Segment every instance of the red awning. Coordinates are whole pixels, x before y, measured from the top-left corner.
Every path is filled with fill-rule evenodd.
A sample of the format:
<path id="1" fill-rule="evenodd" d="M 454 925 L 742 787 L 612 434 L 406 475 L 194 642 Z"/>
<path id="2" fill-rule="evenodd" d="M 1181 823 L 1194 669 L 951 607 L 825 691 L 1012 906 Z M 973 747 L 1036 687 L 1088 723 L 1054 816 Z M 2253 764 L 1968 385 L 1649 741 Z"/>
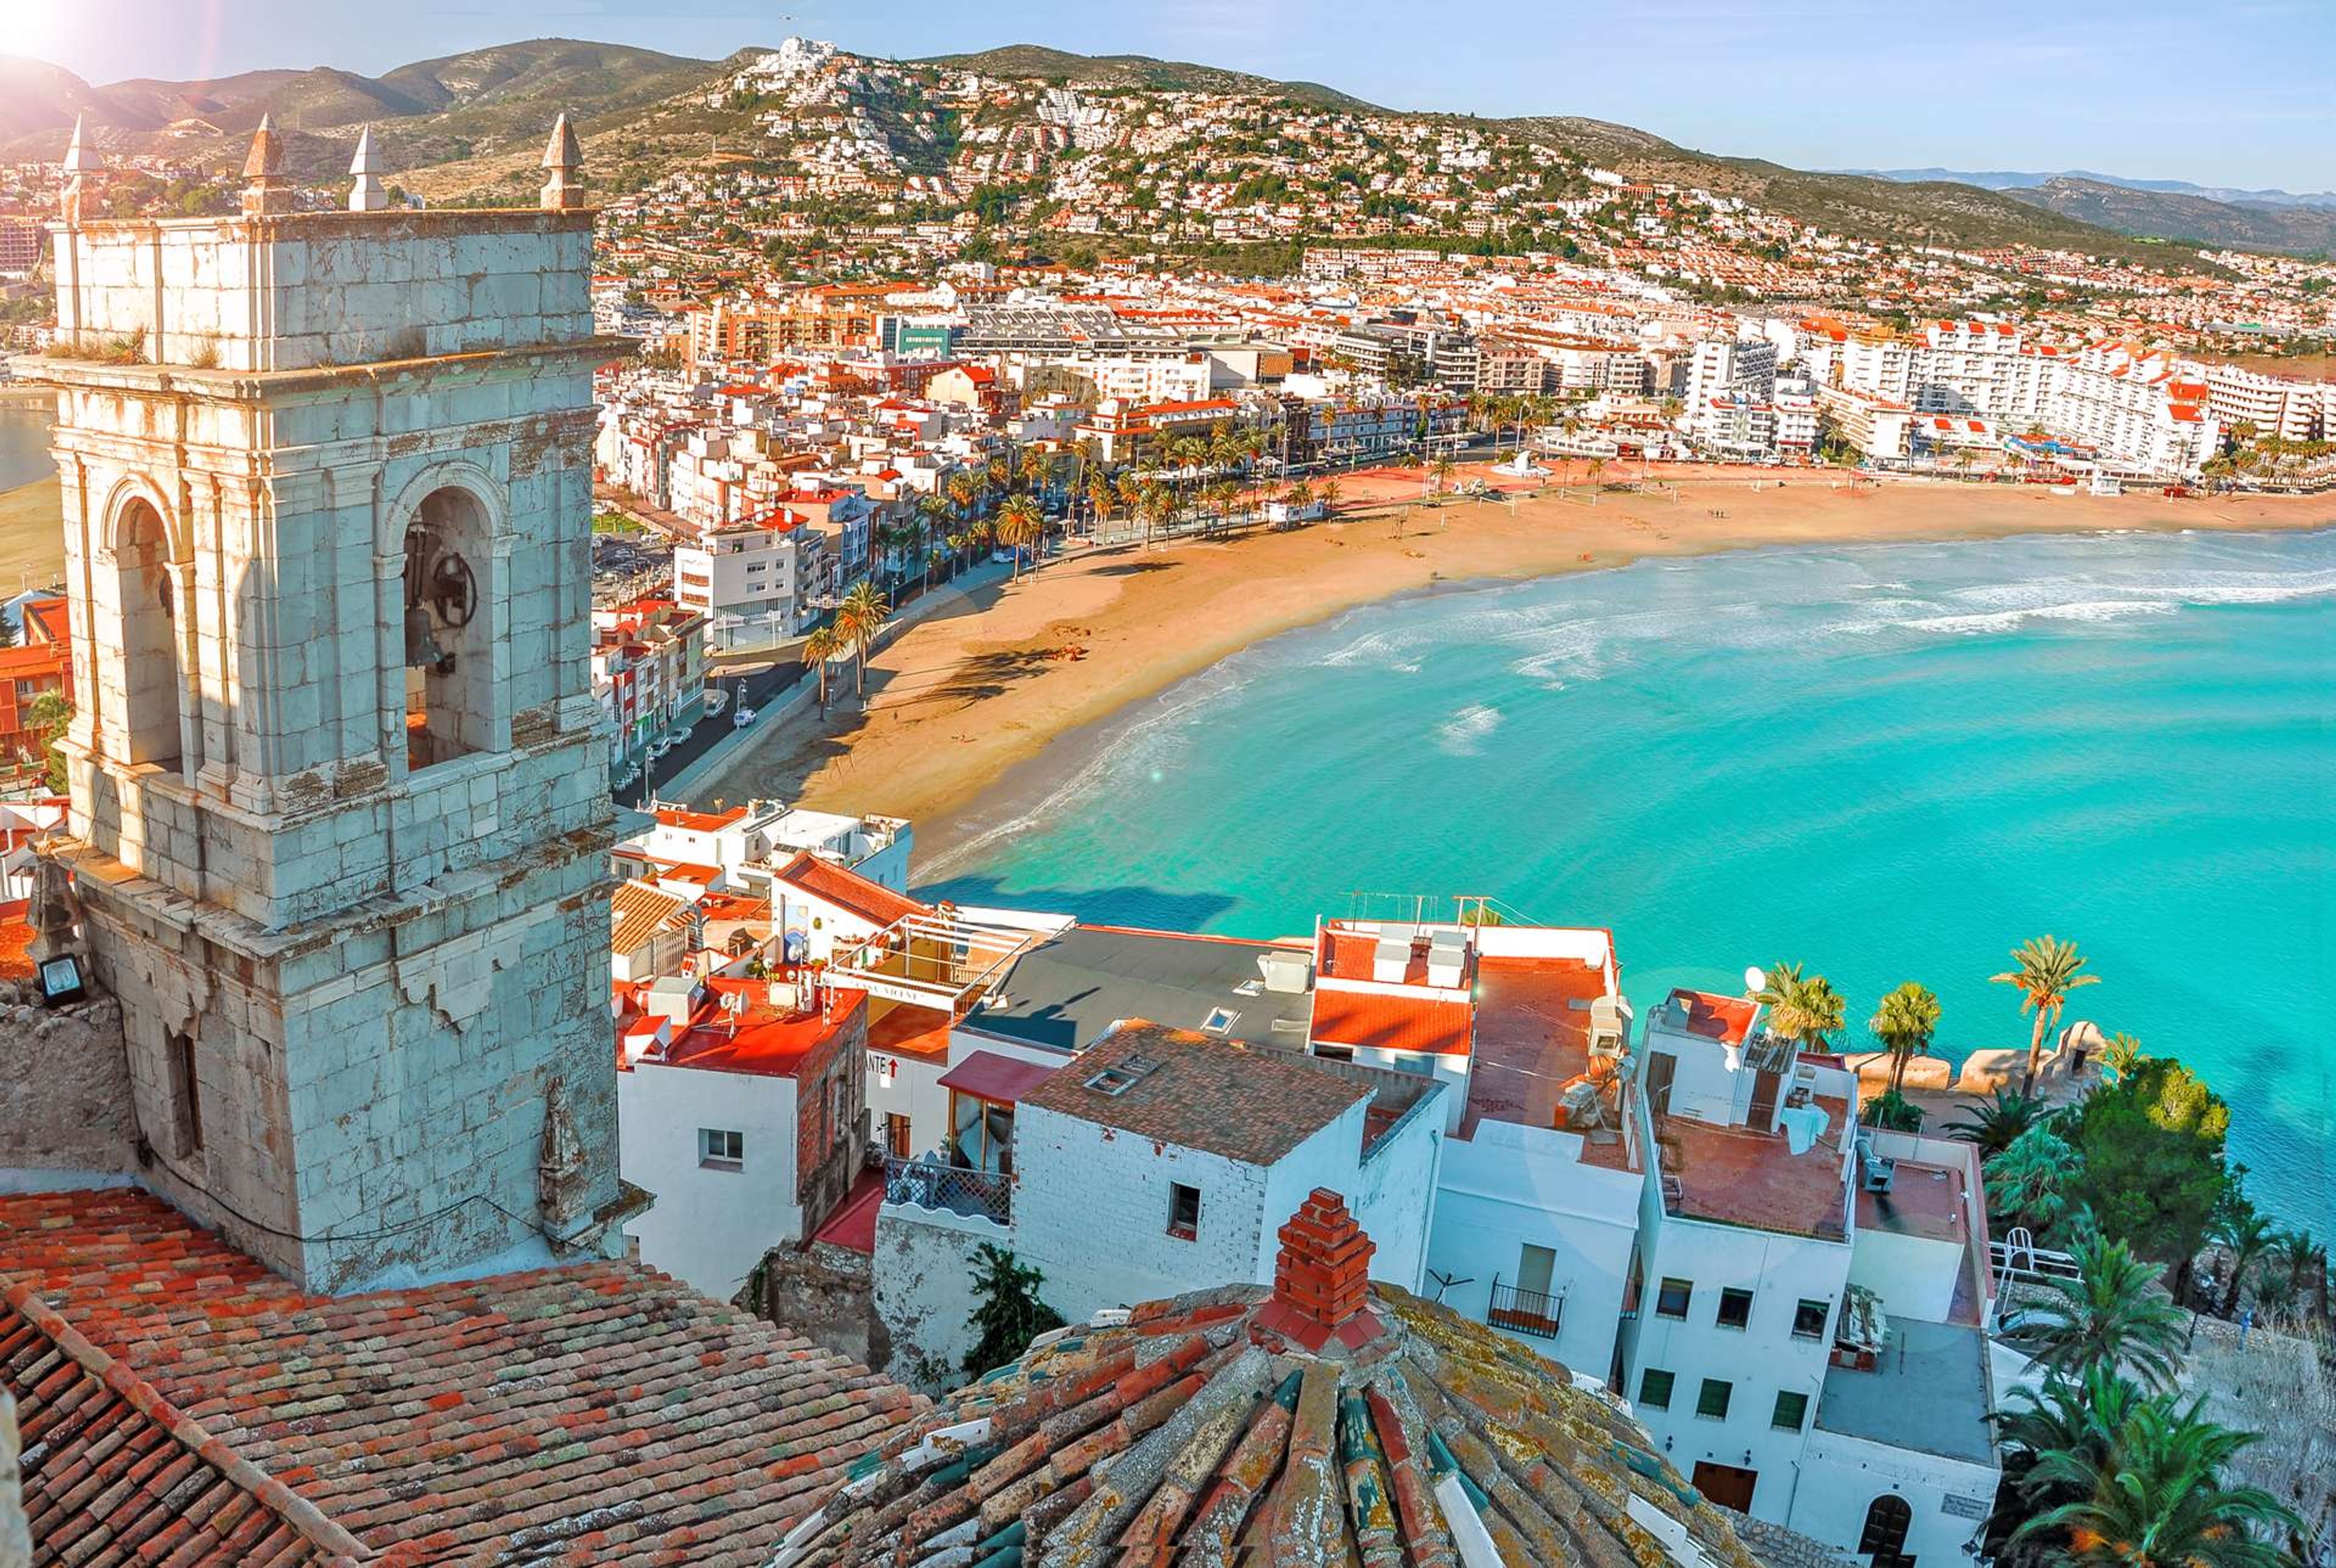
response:
<path id="1" fill-rule="evenodd" d="M 938 1084 L 994 1105 L 1011 1106 L 1058 1070 L 1056 1066 L 1035 1064 L 984 1051 L 974 1051 L 943 1075 Z"/>

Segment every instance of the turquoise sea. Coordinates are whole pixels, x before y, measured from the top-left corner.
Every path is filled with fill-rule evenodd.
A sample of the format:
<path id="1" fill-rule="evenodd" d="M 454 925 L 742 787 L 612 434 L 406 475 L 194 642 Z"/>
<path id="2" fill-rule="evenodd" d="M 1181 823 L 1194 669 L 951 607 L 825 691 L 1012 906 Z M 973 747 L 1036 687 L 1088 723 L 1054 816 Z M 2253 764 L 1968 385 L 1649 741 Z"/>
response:
<path id="1" fill-rule="evenodd" d="M 1024 807 L 935 864 L 938 892 L 1144 925 L 1262 936 L 1302 932 L 1366 894 L 1490 893 L 1539 921 L 1610 926 L 1640 1008 L 1679 981 L 1735 989 L 1747 965 L 1799 959 L 1835 980 L 1861 1026 L 1882 990 L 1912 978 L 1940 993 L 1947 1052 L 2026 1042 L 2015 992 L 1988 982 L 2020 940 L 2047 931 L 2079 941 L 2101 978 L 2069 1010 L 2197 1066 L 2234 1107 L 2234 1144 L 2257 1202 L 2325 1235 L 2336 1232 L 2329 1151 L 2336 1109 L 2336 531 L 2277 535 L 2091 535 L 1965 543 L 1760 550 L 1393 601 L 1259 645 L 1131 713 L 1095 737 L 1071 777 L 1010 788 Z"/>

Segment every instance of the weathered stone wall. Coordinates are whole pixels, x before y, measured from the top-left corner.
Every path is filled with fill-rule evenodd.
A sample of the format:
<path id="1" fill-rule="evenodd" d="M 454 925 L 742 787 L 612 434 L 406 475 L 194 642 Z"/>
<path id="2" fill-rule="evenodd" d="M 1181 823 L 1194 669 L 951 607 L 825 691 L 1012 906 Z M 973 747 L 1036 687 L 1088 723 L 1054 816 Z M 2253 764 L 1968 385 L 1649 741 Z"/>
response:
<path id="1" fill-rule="evenodd" d="M 568 352 L 423 365 L 286 388 L 216 376 L 193 388 L 155 371 L 44 364 L 61 392 L 57 434 L 73 626 L 77 714 L 63 745 L 73 783 L 74 835 L 181 892 L 277 928 L 505 854 L 570 823 L 553 820 L 577 803 L 578 759 L 600 717 L 589 689 L 589 536 L 592 355 Z M 453 491 L 481 520 L 463 549 L 478 602 L 455 679 L 485 710 L 466 725 L 476 754 L 415 771 L 408 759 L 404 625 L 406 531 L 431 496 Z M 131 767 L 128 721 L 141 677 L 125 654 L 167 621 L 167 657 L 177 660 L 182 745 L 168 766 Z M 153 507 L 170 540 L 170 612 L 146 588 L 117 581 L 116 539 L 133 501 Z M 263 433 L 281 445 L 263 467 L 244 446 Z"/>
<path id="2" fill-rule="evenodd" d="M 608 808 L 602 715 L 589 688 L 591 374 L 609 348 L 591 336 L 588 212 L 361 213 L 94 225 L 60 234 L 60 317 L 83 358 L 42 358 L 32 375 L 54 388 L 78 710 L 66 740 L 75 862 L 96 978 L 119 999 L 135 1118 L 155 1154 L 143 1176 L 161 1194 L 308 1288 L 335 1290 L 611 1246 L 618 1198 L 614 1066 L 607 1024 Z M 452 672 L 407 653 L 407 544 L 416 527 L 464 567 L 470 617 L 417 605 L 460 650 Z M 563 1160 L 558 1221 L 544 1218 L 537 1171 L 552 1084 L 561 1086 L 584 1164 Z M 432 698 L 417 741 L 407 722 L 414 670 Z M 177 735 L 157 722 L 158 693 L 176 698 Z M 165 691 L 143 660 L 172 666 Z"/>
<path id="3" fill-rule="evenodd" d="M 852 1182 L 864 1166 L 867 1143 L 866 1088 L 867 1008 L 857 1008 L 851 1025 L 836 1034 L 818 1057 L 805 1062 L 797 1073 L 797 1202 L 802 1211 L 802 1235 L 807 1238 L 822 1225 L 847 1196 Z"/>
<path id="4" fill-rule="evenodd" d="M 94 353 L 104 339 L 136 336 L 154 362 L 258 373 L 408 359 L 589 336 L 592 332 L 589 284 L 591 214 L 530 209 L 472 213 L 350 212 L 93 223 L 58 237 L 60 328 L 68 341 Z"/>
<path id="5" fill-rule="evenodd" d="M 1009 1249 L 1012 1239 L 1005 1228 L 942 1213 L 920 1213 L 913 1220 L 880 1215 L 871 1265 L 877 1312 L 892 1348 L 888 1371 L 895 1379 L 930 1395 L 961 1387 L 967 1378 L 961 1362 L 979 1339 L 969 1320 L 976 1303 L 972 1283 L 979 1246 L 985 1243 Z"/>
<path id="6" fill-rule="evenodd" d="M 219 929 L 181 928 L 170 918 L 187 907 L 144 882 L 112 889 L 84 881 L 84 906 L 100 981 L 122 999 L 139 1118 L 158 1155 L 146 1178 L 171 1202 L 310 1288 L 342 1290 L 370 1281 L 444 1271 L 469 1261 L 538 1245 L 536 1167 L 549 1084 L 561 1078 L 579 1135 L 596 1168 L 587 1188 L 592 1208 L 617 1196 L 615 1079 L 606 1029 L 606 834 L 542 847 L 495 874 L 472 872 L 293 942 L 235 943 Z M 170 1056 L 172 1032 L 192 1036 L 199 1088 L 200 1142 L 185 1143 Z"/>
<path id="7" fill-rule="evenodd" d="M 0 982 L 0 1181 L 41 1181 L 43 1172 L 65 1180 L 131 1171 L 134 1165 L 135 1131 L 132 1088 L 119 1008 L 112 998 L 101 996 L 54 1010 L 27 1000 L 15 984 Z"/>
<path id="8" fill-rule="evenodd" d="M 834 1350 L 875 1371 L 886 1371 L 894 1357 L 891 1334 L 876 1309 L 869 1257 L 841 1248 L 821 1245 L 803 1250 L 789 1248 L 772 1251 L 739 1295 L 736 1305 L 801 1333 L 819 1346 Z"/>

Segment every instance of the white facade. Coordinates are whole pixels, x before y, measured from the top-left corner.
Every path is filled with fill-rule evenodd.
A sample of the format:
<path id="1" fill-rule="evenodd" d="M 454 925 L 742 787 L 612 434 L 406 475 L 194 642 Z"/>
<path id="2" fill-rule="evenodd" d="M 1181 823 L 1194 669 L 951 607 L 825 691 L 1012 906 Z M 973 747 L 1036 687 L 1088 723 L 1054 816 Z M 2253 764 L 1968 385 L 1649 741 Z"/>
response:
<path id="1" fill-rule="evenodd" d="M 822 537 L 795 522 L 765 519 L 731 524 L 703 536 L 697 543 L 681 545 L 673 552 L 676 599 L 707 618 L 707 647 L 716 652 L 765 647 L 784 641 L 803 631 L 812 613 L 809 598 L 821 580 L 818 564 Z"/>
<path id="2" fill-rule="evenodd" d="M 1047 1302 L 1074 1320 L 1104 1308 L 1162 1299 L 1218 1282 L 1271 1283 L 1280 1227 L 1317 1187 L 1338 1192 L 1375 1245 L 1371 1274 L 1416 1291 L 1423 1278 L 1428 1210 L 1440 1154 L 1439 1110 L 1433 1095 L 1412 1107 L 1408 1119 L 1364 1151 L 1367 1097 L 1270 1165 L 1249 1164 L 1210 1152 L 1141 1138 L 1034 1105 L 1017 1109 L 1013 1250 L 1053 1281 Z M 1200 1222 L 1190 1238 L 1171 1232 L 1171 1185 L 1178 1183 L 1199 1190 Z"/>
<path id="3" fill-rule="evenodd" d="M 645 1264 L 674 1276 L 716 1300 L 730 1300 L 769 1248 L 803 1235 L 796 1164 L 797 1089 L 790 1077 L 706 1070 L 643 1058 L 618 1076 L 619 1163 L 626 1179 L 655 1194 L 657 1203 L 626 1226 Z M 703 1135 L 707 1132 L 735 1133 L 741 1140 L 741 1158 L 735 1164 L 714 1156 Z"/>

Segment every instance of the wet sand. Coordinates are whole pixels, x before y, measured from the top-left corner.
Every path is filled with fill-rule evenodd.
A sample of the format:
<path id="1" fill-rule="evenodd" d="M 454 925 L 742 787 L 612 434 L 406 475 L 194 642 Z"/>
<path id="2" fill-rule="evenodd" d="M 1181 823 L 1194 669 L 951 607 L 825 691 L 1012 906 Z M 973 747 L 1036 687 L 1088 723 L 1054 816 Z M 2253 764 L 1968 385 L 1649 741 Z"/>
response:
<path id="1" fill-rule="evenodd" d="M 2336 523 L 2336 497 L 2169 499 L 2156 492 L 2103 498 L 2041 487 L 1892 481 L 1858 486 L 1823 472 L 1689 469 L 1651 477 L 1679 482 L 1664 494 L 1573 487 L 1422 507 L 1417 471 L 1346 477 L 1338 521 L 1155 548 L 1074 553 L 1020 580 L 957 596 L 873 657 L 862 700 L 845 674 L 823 719 L 811 715 L 780 729 L 703 792 L 709 796 L 788 798 L 819 809 L 907 816 L 917 823 L 920 870 L 1069 773 L 1101 721 L 1256 641 L 1373 601 L 1426 590 L 1613 567 L 1636 560 L 1766 546 L 1984 539 L 2041 531 L 2302 529 Z"/>

